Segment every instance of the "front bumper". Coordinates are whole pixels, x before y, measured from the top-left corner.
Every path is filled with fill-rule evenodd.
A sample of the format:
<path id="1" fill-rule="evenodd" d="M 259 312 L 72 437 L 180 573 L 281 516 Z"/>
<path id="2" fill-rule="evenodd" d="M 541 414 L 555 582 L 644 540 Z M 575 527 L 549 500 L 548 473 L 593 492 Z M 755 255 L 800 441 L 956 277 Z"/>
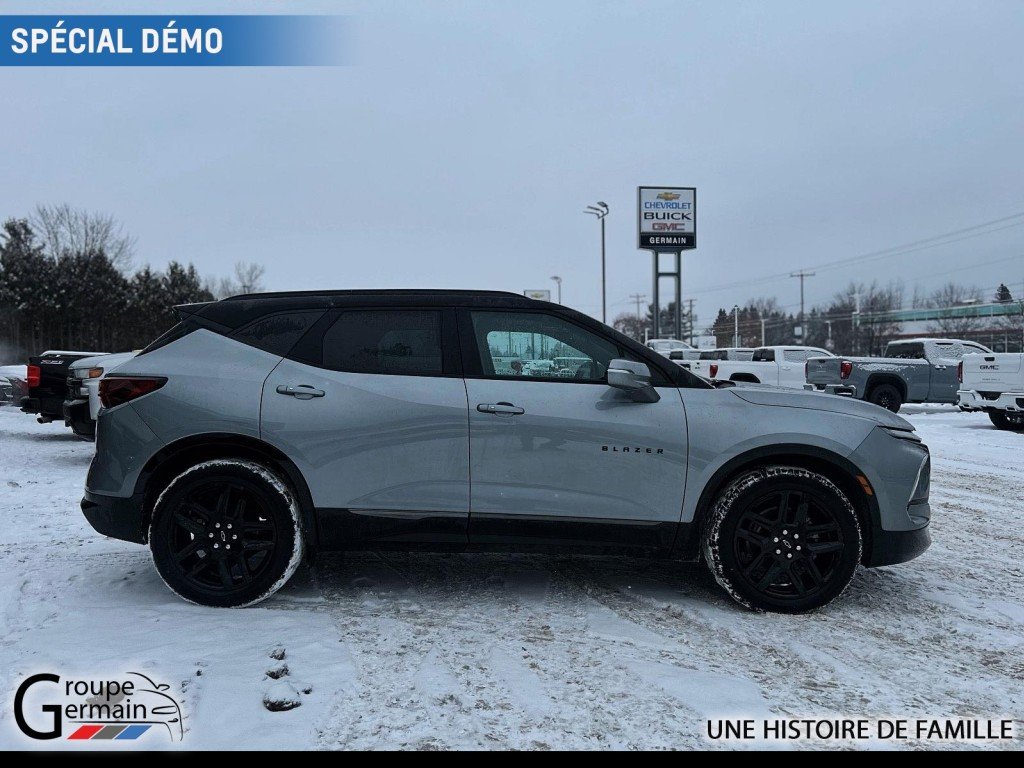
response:
<path id="1" fill-rule="evenodd" d="M 96 425 L 90 414 L 90 405 L 88 399 L 82 400 L 70 400 L 63 403 L 64 424 L 71 428 L 75 435 L 90 440 L 95 440 Z"/>
<path id="2" fill-rule="evenodd" d="M 142 544 L 146 544 L 147 532 L 144 523 L 142 499 L 140 495 L 124 498 L 86 492 L 80 504 L 83 514 L 95 530 L 103 535 L 122 540 Z"/>
<path id="3" fill-rule="evenodd" d="M 989 411 L 994 410 L 1018 413 L 1024 412 L 1024 392 L 1013 392 L 1001 393 L 993 399 L 984 396 L 981 392 L 972 390 L 959 390 L 958 395 L 958 404 L 961 410 L 968 411 Z"/>
<path id="4" fill-rule="evenodd" d="M 911 517 L 917 521 L 924 520 L 922 527 L 909 530 L 890 531 L 875 527 L 872 533 L 870 548 L 862 563 L 868 567 L 877 567 L 907 562 L 921 555 L 931 545 L 930 526 L 930 509 L 927 502 L 922 502 L 910 506 Z"/>

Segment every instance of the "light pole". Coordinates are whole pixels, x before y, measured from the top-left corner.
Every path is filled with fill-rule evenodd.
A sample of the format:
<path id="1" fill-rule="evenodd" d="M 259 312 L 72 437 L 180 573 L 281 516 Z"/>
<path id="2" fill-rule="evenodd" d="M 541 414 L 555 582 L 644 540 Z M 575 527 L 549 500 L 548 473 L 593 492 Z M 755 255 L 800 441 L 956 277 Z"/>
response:
<path id="1" fill-rule="evenodd" d="M 557 289 L 557 303 L 561 304 L 561 294 L 562 278 L 559 276 L 552 276 L 550 279 L 556 283 Z"/>
<path id="2" fill-rule="evenodd" d="M 594 205 L 589 205 L 583 212 L 594 216 L 600 221 L 601 231 L 601 273 L 602 295 L 602 322 L 607 323 L 606 312 L 606 259 L 605 236 L 605 218 L 609 212 L 609 207 L 605 202 L 599 201 Z"/>
<path id="3" fill-rule="evenodd" d="M 736 348 L 740 347 L 739 338 L 739 329 L 738 316 L 739 308 L 738 304 L 734 306 L 734 342 L 733 346 Z"/>

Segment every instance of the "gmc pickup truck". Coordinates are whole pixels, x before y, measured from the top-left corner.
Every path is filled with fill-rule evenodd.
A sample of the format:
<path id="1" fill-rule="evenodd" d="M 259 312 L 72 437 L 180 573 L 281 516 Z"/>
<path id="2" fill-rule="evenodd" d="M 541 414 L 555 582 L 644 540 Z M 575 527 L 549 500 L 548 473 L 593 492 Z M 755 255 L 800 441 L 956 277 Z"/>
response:
<path id="1" fill-rule="evenodd" d="M 754 350 L 749 360 L 701 360 L 695 365 L 691 365 L 691 370 L 708 379 L 778 386 L 799 389 L 803 389 L 805 384 L 805 363 L 810 357 L 832 356 L 827 350 L 793 345 L 762 347 Z"/>
<path id="2" fill-rule="evenodd" d="M 965 355 L 959 366 L 960 389 L 957 394 L 959 407 L 965 411 L 985 411 L 995 427 L 1003 430 L 1024 431 L 1024 355 L 1017 353 L 980 355 L 975 354 Z"/>
<path id="3" fill-rule="evenodd" d="M 991 350 L 973 342 L 949 339 L 919 338 L 889 342 L 882 358 L 858 357 L 833 357 L 808 359 L 806 367 L 806 380 L 808 388 L 852 396 L 881 406 L 895 413 L 905 403 L 957 403 L 959 384 L 957 376 L 958 365 L 965 354 L 992 354 Z"/>

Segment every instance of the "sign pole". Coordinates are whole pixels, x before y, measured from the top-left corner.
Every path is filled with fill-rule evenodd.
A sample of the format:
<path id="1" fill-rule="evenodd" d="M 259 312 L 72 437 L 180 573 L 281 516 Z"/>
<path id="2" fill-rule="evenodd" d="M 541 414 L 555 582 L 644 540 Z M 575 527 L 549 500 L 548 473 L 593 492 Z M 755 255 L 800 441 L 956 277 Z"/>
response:
<path id="1" fill-rule="evenodd" d="M 660 305 L 659 282 L 660 273 L 659 270 L 659 251 L 652 251 L 653 263 L 653 289 L 652 338 L 656 339 L 660 338 Z"/>
<path id="2" fill-rule="evenodd" d="M 675 252 L 675 313 L 674 317 L 675 323 L 675 339 L 682 339 L 681 304 L 681 251 Z"/>

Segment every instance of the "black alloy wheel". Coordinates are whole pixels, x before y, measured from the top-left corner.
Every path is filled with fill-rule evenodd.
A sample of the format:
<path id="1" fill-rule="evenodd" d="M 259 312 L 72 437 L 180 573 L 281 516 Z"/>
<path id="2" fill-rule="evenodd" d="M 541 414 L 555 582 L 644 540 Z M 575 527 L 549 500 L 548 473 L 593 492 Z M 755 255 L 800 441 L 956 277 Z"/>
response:
<path id="1" fill-rule="evenodd" d="M 172 481 L 157 502 L 150 530 L 150 545 L 158 571 L 169 587 L 185 599 L 205 605 L 231 607 L 249 605 L 270 595 L 288 580 L 301 558 L 302 543 L 293 496 L 287 486 L 267 468 L 246 461 L 225 459 L 206 462 L 188 469 Z"/>
<path id="2" fill-rule="evenodd" d="M 848 498 L 832 481 L 820 474 L 798 467 L 768 466 L 738 477 L 722 492 L 710 514 L 704 533 L 704 554 L 717 581 L 742 605 L 762 610 L 797 613 L 818 608 L 835 599 L 848 586 L 861 559 L 862 543 L 858 517 Z"/>

